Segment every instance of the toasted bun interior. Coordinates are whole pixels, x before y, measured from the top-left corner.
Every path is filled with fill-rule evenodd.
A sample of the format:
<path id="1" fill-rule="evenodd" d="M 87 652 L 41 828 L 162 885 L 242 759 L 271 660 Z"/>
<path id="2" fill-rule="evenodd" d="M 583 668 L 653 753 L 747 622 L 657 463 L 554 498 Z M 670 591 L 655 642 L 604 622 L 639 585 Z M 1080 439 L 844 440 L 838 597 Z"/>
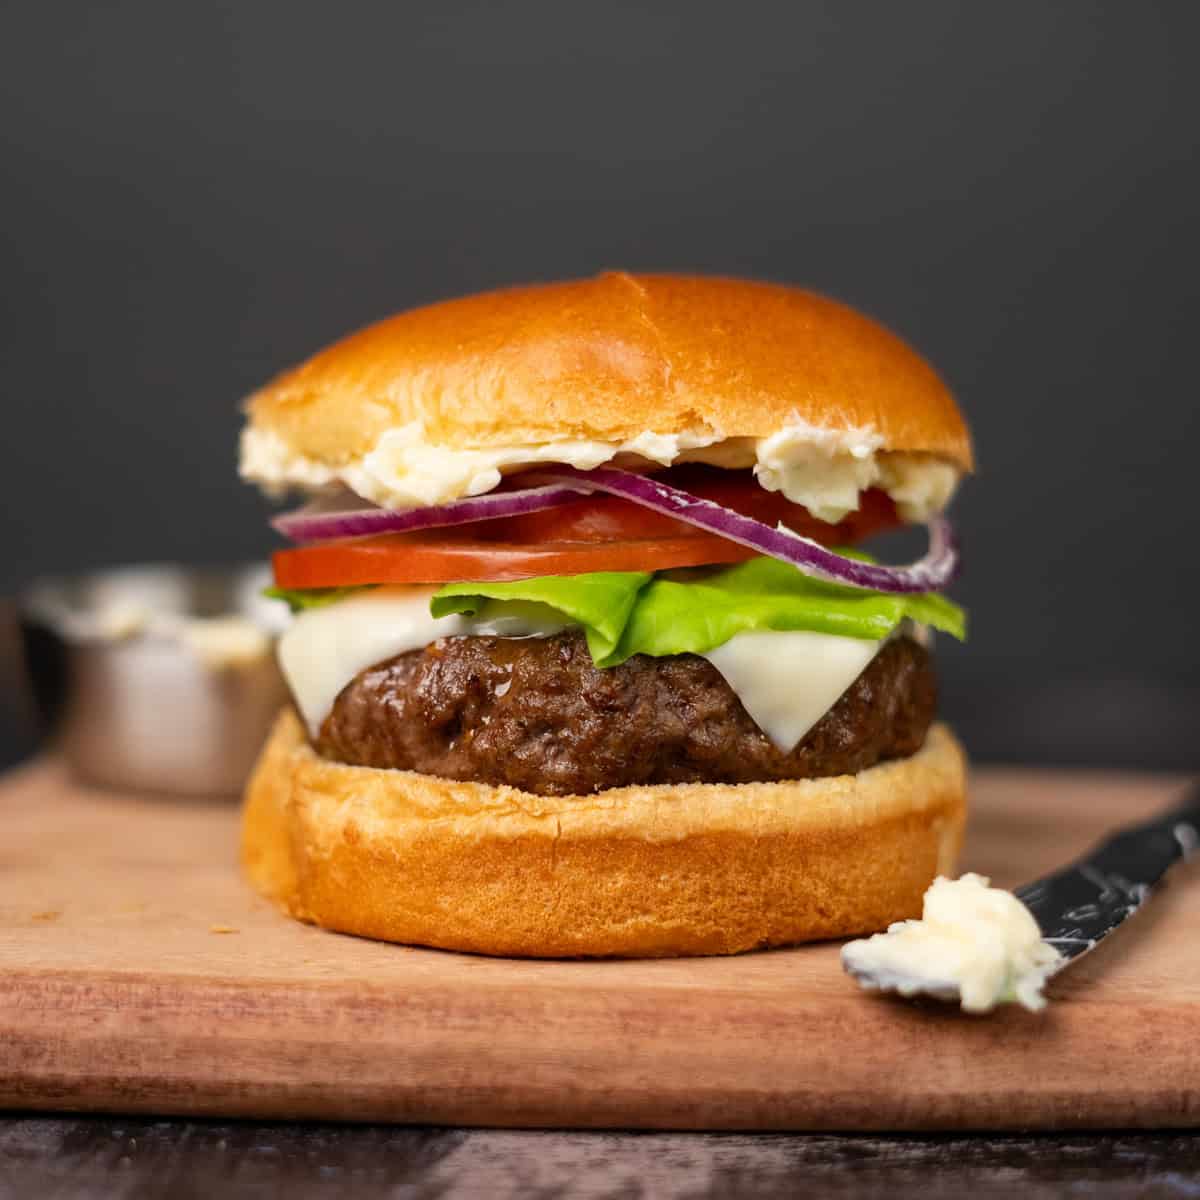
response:
<path id="1" fill-rule="evenodd" d="M 951 872 L 960 846 L 966 813 L 964 753 L 946 726 L 935 726 L 918 754 L 849 776 L 779 783 L 629 787 L 584 796 L 542 797 L 508 788 L 328 762 L 313 752 L 291 710 L 282 713 L 247 788 L 241 858 L 253 884 L 293 916 L 334 930 L 397 942 L 516 957 L 716 955 L 879 930 L 896 920 L 920 915 L 923 893 L 937 873 Z"/>
<path id="2" fill-rule="evenodd" d="M 269 437 L 276 453 L 298 456 L 310 473 L 358 462 L 389 431 L 412 426 L 429 443 L 453 449 L 555 443 L 577 439 L 618 444 L 645 434 L 678 435 L 735 445 L 738 439 L 760 439 L 797 425 L 832 434 L 870 434 L 873 450 L 934 456 L 965 472 L 973 466 L 967 426 L 946 386 L 921 356 L 879 324 L 842 304 L 793 287 L 728 279 L 612 272 L 590 280 L 513 288 L 431 305 L 391 317 L 340 341 L 264 387 L 248 401 L 250 429 Z M 286 481 L 304 484 L 302 468 Z"/>

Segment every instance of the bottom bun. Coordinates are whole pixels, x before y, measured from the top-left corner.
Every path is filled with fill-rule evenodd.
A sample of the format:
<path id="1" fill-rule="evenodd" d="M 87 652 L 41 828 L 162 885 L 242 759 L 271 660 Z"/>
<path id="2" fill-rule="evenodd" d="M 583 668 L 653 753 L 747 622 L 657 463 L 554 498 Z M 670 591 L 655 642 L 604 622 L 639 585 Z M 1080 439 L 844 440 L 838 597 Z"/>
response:
<path id="1" fill-rule="evenodd" d="M 501 786 L 447 780 L 411 772 L 349 766 L 323 759 L 312 750 L 294 713 L 280 716 L 247 788 L 242 841 L 242 863 L 255 886 L 293 916 L 327 928 L 377 939 L 498 955 L 545 957 L 730 954 L 755 948 L 872 932 L 920 913 L 923 893 L 937 873 L 952 872 L 965 825 L 965 757 L 947 726 L 935 725 L 919 753 L 848 776 L 772 783 L 635 786 L 567 797 L 544 797 Z"/>

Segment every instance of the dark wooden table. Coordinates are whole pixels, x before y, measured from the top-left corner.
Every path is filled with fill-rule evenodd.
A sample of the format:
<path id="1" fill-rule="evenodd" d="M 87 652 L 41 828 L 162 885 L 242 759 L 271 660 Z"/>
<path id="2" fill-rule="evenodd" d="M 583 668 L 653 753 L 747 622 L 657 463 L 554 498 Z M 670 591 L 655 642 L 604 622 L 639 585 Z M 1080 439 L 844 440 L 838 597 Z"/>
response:
<path id="1" fill-rule="evenodd" d="M 1200 1195 L 1200 1136 L 1192 1134 L 1115 1134 L 1060 1137 L 857 1137 L 738 1134 L 592 1133 L 467 1130 L 314 1124 L 209 1122 L 15 1115 L 0 1119 L 0 1200 L 138 1200 L 161 1197 L 176 1200 L 314 1200 L 369 1195 L 419 1200 L 458 1196 L 549 1198 L 560 1197 L 779 1198 L 796 1196 L 981 1200 L 991 1197 L 1195 1197 Z"/>

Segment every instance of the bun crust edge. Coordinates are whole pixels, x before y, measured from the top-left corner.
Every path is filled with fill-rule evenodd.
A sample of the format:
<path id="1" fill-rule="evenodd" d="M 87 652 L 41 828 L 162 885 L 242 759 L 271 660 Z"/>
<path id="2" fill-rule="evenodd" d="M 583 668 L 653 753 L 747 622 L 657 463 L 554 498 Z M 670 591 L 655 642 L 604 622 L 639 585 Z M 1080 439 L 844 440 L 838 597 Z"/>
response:
<path id="1" fill-rule="evenodd" d="M 920 915 L 923 893 L 936 875 L 954 870 L 966 817 L 966 759 L 947 726 L 935 725 L 919 753 L 846 777 L 738 785 L 669 785 L 614 789 L 588 796 L 542 797 L 508 788 L 327 762 L 312 750 L 293 711 L 281 713 L 246 789 L 241 856 L 250 882 L 291 916 L 329 929 L 376 939 L 496 955 L 528 957 L 644 957 L 722 954 L 877 931 L 894 921 Z"/>
<path id="2" fill-rule="evenodd" d="M 936 456 L 967 472 L 974 466 L 969 431 L 951 393 L 923 357 L 878 322 L 838 302 L 799 288 L 755 281 L 684 275 L 635 275 L 615 270 L 592 279 L 517 287 L 454 299 L 399 313 L 344 338 L 260 388 L 247 402 L 250 426 L 277 438 L 286 451 L 331 468 L 361 460 L 385 432 L 417 423 L 429 442 L 456 449 L 591 440 L 617 444 L 645 433 L 703 435 L 732 440 L 767 437 L 798 421 L 831 433 L 873 430 L 885 451 Z"/>

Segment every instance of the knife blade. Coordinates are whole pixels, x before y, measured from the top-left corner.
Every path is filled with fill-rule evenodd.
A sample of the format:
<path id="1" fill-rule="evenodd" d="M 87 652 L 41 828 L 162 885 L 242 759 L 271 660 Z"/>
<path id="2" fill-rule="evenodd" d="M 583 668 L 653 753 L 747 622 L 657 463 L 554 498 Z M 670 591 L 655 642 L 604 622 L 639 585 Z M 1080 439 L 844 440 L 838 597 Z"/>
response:
<path id="1" fill-rule="evenodd" d="M 1055 972 L 1091 949 L 1139 910 L 1171 867 L 1191 856 L 1200 844 L 1200 786 L 1196 786 L 1184 802 L 1146 822 L 1122 829 L 1097 845 L 1091 852 L 1060 870 L 1016 889 L 1014 894 L 1030 909 L 1042 932 L 1043 939 L 1055 947 L 1063 957 Z"/>

